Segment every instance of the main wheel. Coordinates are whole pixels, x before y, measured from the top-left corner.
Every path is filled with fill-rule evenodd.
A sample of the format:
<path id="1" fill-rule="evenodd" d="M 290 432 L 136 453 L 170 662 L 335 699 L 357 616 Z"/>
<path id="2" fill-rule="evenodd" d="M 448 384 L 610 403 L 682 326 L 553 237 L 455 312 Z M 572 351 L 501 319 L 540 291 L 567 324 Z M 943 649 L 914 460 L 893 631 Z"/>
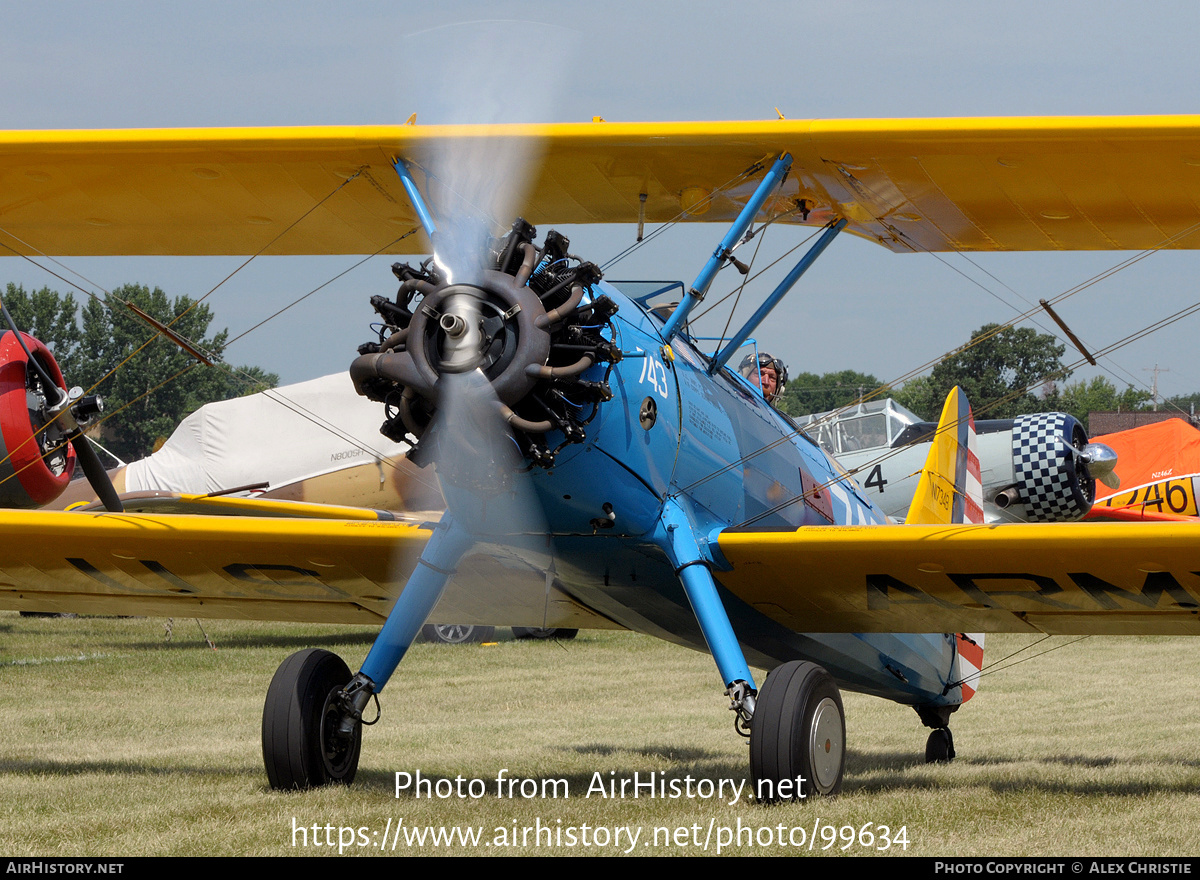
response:
<path id="1" fill-rule="evenodd" d="M 265 701 L 262 728 L 263 755 L 270 786 L 276 790 L 306 789 L 333 783 L 350 784 L 355 777 L 361 746 L 361 723 L 355 723 L 353 734 L 348 737 L 339 735 L 337 729 L 342 715 L 332 700 L 334 695 L 351 680 L 351 673 L 344 661 L 334 653 L 320 649 L 308 649 L 293 654 L 280 665 L 271 682 Z"/>
<path id="2" fill-rule="evenodd" d="M 792 661 L 778 667 L 769 674 L 758 696 L 751 725 L 750 752 L 751 773 L 756 795 L 763 802 L 800 799 L 815 795 L 831 796 L 839 792 L 843 780 L 845 753 L 845 732 L 844 711 L 836 683 L 823 668 L 810 662 Z"/>
<path id="3" fill-rule="evenodd" d="M 489 641 L 495 636 L 495 626 L 486 626 L 451 624 L 436 625 L 432 624 L 425 624 L 421 630 L 421 635 L 427 641 L 439 644 L 458 644 L 477 643 Z"/>
<path id="4" fill-rule="evenodd" d="M 935 728 L 930 734 L 927 741 L 925 757 L 926 763 L 944 763 L 952 761 L 955 756 L 952 733 L 949 728 Z"/>

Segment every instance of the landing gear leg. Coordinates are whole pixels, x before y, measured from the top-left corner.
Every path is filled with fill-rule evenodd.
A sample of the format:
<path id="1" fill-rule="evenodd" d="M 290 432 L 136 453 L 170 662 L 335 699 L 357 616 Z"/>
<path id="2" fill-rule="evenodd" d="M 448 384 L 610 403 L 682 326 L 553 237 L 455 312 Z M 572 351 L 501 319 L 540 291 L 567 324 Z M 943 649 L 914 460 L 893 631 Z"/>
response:
<path id="1" fill-rule="evenodd" d="M 690 518 L 679 502 L 672 499 L 665 504 L 655 537 L 656 542 L 664 551 L 674 566 L 719 672 L 734 710 L 746 725 L 754 713 L 755 684 L 718 592 L 709 567 L 710 561 L 701 553 L 700 544 Z"/>
<path id="2" fill-rule="evenodd" d="M 832 796 L 841 789 L 845 759 L 845 732 L 844 711 L 837 685 L 825 669 L 810 662 L 794 661 L 781 665 L 770 674 L 762 691 L 757 691 L 690 519 L 681 503 L 671 500 L 665 504 L 656 540 L 674 564 L 731 699 L 739 734 L 749 732 L 751 771 L 757 799 L 766 802 L 801 799 L 814 795 Z"/>
<path id="3" fill-rule="evenodd" d="M 665 506 L 655 538 L 675 567 L 710 651 L 716 663 L 735 715 L 735 729 L 740 735 L 752 737 L 758 694 L 754 681 L 719 594 L 690 517 L 679 502 L 670 499 Z"/>
<path id="4" fill-rule="evenodd" d="M 272 789 L 305 788 L 353 780 L 359 759 L 363 712 L 373 697 L 380 693 L 441 596 L 460 558 L 472 544 L 470 536 L 448 513 L 443 516 L 358 673 L 352 677 L 346 664 L 333 653 L 321 650 L 302 651 L 287 659 L 279 668 L 268 691 L 263 720 L 263 755 Z"/>

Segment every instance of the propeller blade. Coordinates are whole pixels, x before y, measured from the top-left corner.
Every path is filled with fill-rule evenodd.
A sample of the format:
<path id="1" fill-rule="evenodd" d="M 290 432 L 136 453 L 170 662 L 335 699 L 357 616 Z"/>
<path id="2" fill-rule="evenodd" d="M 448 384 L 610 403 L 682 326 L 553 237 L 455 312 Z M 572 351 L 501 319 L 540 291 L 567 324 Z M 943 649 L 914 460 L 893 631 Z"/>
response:
<path id="1" fill-rule="evenodd" d="M 548 526 L 520 452 L 502 416 L 502 406 L 491 385 L 480 371 L 463 374 L 445 374 L 439 382 L 439 410 L 431 428 L 435 465 L 449 509 L 464 528 L 480 540 L 491 540 L 533 535 L 545 536 Z"/>

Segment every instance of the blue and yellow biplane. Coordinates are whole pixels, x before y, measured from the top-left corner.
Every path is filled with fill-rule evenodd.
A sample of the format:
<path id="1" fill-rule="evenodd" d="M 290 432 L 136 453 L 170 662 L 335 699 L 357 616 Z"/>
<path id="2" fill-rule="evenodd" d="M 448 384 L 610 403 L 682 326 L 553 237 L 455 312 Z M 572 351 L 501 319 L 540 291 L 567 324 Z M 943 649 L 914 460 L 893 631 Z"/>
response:
<path id="1" fill-rule="evenodd" d="M 624 627 L 712 653 L 740 732 L 750 736 L 752 773 L 764 800 L 837 792 L 844 776 L 845 730 L 839 686 L 912 705 L 931 733 L 926 756 L 952 758 L 949 716 L 972 694 L 985 632 L 1200 634 L 1200 553 L 1192 527 L 1172 524 L 970 525 L 979 464 L 971 464 L 967 403 L 952 395 L 907 525 L 892 524 L 830 459 L 729 366 L 736 351 L 832 240 L 844 230 L 897 252 L 1189 248 L 1200 242 L 1200 117 L 783 121 L 712 123 L 6 132 L 0 135 L 0 228 L 29 255 L 173 255 L 284 254 L 434 253 L 424 264 L 395 266 L 400 293 L 376 301 L 384 332 L 362 348 L 350 371 L 359 392 L 381 403 L 385 433 L 412 441 L 416 460 L 436 463 L 448 506 L 441 521 L 411 526 L 377 512 L 228 503 L 246 516 L 8 511 L 0 514 L 0 608 L 379 624 L 382 630 L 358 673 L 328 651 L 303 651 L 284 661 L 268 691 L 263 721 L 263 755 L 273 788 L 352 781 L 359 759 L 363 713 L 384 689 L 421 626 L 452 581 L 454 620 L 523 626 Z M 663 223 L 677 218 L 730 225 L 683 295 L 661 308 L 640 291 L 615 287 L 553 231 L 539 241 L 535 223 Z M 715 345 L 691 337 L 687 320 L 754 223 L 817 227 L 817 241 L 740 330 Z M 452 195 L 438 171 L 439 155 L 462 143 L 499 151 L 516 146 L 540 155 L 510 230 L 465 247 L 441 208 Z M 12 407 L 3 426 L 8 460 L 38 429 L 34 415 Z M 58 382 L 21 369 L 35 355 L 10 346 L 16 393 Z M 1049 432 L 1037 442 L 1039 465 L 1053 472 L 1071 441 Z M 16 476 L 36 482 L 39 478 L 37 458 Z M 772 668 L 761 687 L 749 667 Z"/>

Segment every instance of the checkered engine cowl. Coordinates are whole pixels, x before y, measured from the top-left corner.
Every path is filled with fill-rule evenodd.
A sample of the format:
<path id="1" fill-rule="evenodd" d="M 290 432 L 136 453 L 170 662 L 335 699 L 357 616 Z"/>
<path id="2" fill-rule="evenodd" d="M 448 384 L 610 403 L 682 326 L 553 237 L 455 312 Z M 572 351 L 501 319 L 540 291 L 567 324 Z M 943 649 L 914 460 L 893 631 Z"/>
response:
<path id="1" fill-rule="evenodd" d="M 1025 505 L 1028 520 L 1035 522 L 1064 522 L 1078 520 L 1089 511 L 1094 500 L 1094 482 L 1084 462 L 1077 460 L 1075 453 L 1087 443 L 1086 433 L 1075 418 L 1064 412 L 1020 416 L 1013 422 L 1012 441 L 1014 474 L 1020 498 Z"/>

